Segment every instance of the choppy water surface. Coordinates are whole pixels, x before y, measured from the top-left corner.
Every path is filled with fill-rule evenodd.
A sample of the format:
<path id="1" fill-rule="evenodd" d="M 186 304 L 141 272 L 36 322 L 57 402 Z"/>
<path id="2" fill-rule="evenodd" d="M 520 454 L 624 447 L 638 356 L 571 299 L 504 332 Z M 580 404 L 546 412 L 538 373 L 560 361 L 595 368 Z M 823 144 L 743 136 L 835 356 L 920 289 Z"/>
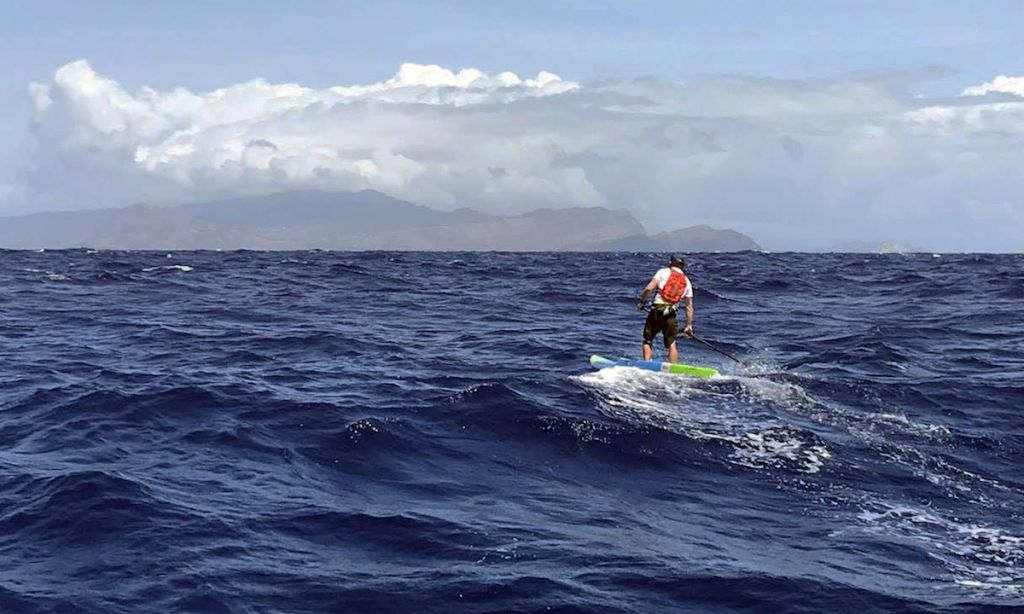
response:
<path id="1" fill-rule="evenodd" d="M 1007 611 L 1024 608 L 1024 256 L 689 255 L 696 290 L 696 332 L 746 360 L 742 368 L 690 341 L 682 346 L 684 361 L 717 366 L 727 375 L 707 382 L 624 369 L 590 371 L 588 354 L 637 355 L 642 322 L 634 297 L 663 259 L 663 255 L 127 252 L 0 252 L 0 610 L 15 612 L 248 612 L 733 611 Z"/>

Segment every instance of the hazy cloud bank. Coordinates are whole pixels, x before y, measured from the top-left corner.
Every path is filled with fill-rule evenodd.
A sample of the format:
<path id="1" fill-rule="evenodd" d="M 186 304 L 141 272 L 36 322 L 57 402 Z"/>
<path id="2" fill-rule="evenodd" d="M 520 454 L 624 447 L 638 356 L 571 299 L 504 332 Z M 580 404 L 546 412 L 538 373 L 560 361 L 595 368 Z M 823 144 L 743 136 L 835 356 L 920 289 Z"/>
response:
<path id="1" fill-rule="evenodd" d="M 894 238 L 940 249 L 1024 250 L 1024 163 L 1024 77 L 999 77 L 942 100 L 916 97 L 912 88 L 929 72 L 865 74 L 827 80 L 792 80 L 713 76 L 677 83 L 648 79 L 578 84 L 544 71 L 532 78 L 405 63 L 394 77 L 378 83 L 317 89 L 255 80 L 200 94 L 186 90 L 130 92 L 80 60 L 59 68 L 50 84 L 32 84 L 37 151 L 25 193 L 41 202 L 70 206 L 116 205 L 139 200 L 178 201 L 310 187 L 352 190 L 371 188 L 418 203 L 447 208 L 466 206 L 503 212 L 564 205 L 605 205 L 630 209 L 653 230 L 702 222 L 732 225 L 752 233 L 771 248 L 858 238 Z"/>

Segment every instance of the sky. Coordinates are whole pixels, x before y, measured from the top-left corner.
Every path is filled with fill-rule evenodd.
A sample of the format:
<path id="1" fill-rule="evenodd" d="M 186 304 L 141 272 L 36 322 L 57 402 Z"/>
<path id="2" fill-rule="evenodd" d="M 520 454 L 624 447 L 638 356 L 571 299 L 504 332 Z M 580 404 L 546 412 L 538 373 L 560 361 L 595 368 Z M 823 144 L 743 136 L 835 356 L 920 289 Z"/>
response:
<path id="1" fill-rule="evenodd" d="M 0 0 L 0 215 L 125 205 L 135 202 L 195 202 L 230 195 L 301 189 L 376 189 L 416 203 L 446 209 L 468 206 L 499 214 L 545 207 L 600 206 L 630 210 L 652 233 L 700 223 L 746 231 L 768 249 L 812 249 L 852 240 L 895 240 L 935 251 L 1024 251 L 1024 11 L 1018 1 L 647 2 L 556 1 L 534 2 L 269 2 L 63 2 Z"/>

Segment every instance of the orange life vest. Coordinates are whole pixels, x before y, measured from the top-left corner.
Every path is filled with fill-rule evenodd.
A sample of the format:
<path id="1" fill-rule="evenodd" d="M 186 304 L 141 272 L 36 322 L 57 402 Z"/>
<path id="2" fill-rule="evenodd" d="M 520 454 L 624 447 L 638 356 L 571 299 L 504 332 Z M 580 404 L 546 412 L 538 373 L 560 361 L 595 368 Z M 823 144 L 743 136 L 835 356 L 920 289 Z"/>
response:
<path id="1" fill-rule="evenodd" d="M 688 280 L 685 274 L 674 269 L 670 269 L 670 275 L 664 286 L 660 291 L 661 299 L 670 304 L 677 304 L 683 297 L 688 284 Z"/>

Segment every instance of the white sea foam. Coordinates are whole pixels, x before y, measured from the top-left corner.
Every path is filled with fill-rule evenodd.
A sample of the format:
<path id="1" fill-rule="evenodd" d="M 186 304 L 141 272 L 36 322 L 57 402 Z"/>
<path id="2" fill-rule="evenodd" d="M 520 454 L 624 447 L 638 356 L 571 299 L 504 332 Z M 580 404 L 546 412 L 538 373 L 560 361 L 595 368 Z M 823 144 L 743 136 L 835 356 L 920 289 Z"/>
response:
<path id="1" fill-rule="evenodd" d="M 952 574 L 955 583 L 966 588 L 990 592 L 1005 596 L 1024 597 L 1024 539 L 1003 529 L 948 517 L 936 511 L 903 504 L 876 501 L 858 515 L 863 530 L 873 534 L 909 539 L 924 548 L 932 558 L 940 561 Z"/>
<path id="2" fill-rule="evenodd" d="M 577 380 L 598 394 L 600 410 L 615 418 L 665 429 L 699 441 L 719 441 L 729 446 L 729 462 L 758 469 L 787 467 L 806 473 L 817 473 L 831 457 L 831 452 L 810 433 L 784 424 L 764 408 L 762 402 L 803 402 L 808 396 L 796 386 L 751 378 L 724 376 L 703 381 L 680 377 L 671 377 L 628 367 L 618 367 L 585 374 Z"/>
<path id="3" fill-rule="evenodd" d="M 917 422 L 895 409 L 866 413 L 819 402 L 798 385 L 762 377 L 750 377 L 750 373 L 772 373 L 771 367 L 756 365 L 736 375 L 724 374 L 708 381 L 674 377 L 628 368 L 606 369 L 580 377 L 581 381 L 599 392 L 607 407 L 644 411 L 642 418 L 647 421 L 667 412 L 661 419 L 667 423 L 684 422 L 689 434 L 698 438 L 728 440 L 738 449 L 732 460 L 740 464 L 755 466 L 772 466 L 774 461 L 782 462 L 803 459 L 803 469 L 810 472 L 818 471 L 833 455 L 826 445 L 821 446 L 825 454 L 818 453 L 807 441 L 815 437 L 804 429 L 788 427 L 787 415 L 799 415 L 829 428 L 843 431 L 895 464 L 904 466 L 917 476 L 943 488 L 949 496 L 960 498 L 968 496 L 981 503 L 986 502 L 981 485 L 1006 488 L 997 482 L 958 467 L 945 459 L 893 438 L 893 435 L 943 441 L 952 435 L 946 425 Z M 719 407 L 727 414 L 700 419 L 709 406 Z M 695 407 L 684 404 L 684 399 L 699 394 L 703 402 Z M 747 432 L 760 433 L 763 439 L 737 438 Z M 755 420 L 745 414 L 753 408 L 763 409 Z M 795 436 L 798 432 L 799 452 L 788 446 Z M 778 433 L 784 427 L 792 431 L 784 435 Z M 618 416 L 627 420 L 636 416 Z"/>
<path id="4" fill-rule="evenodd" d="M 778 404 L 791 409 L 810 406 L 814 403 L 814 399 L 801 387 L 791 383 L 778 382 L 760 377 L 734 376 L 724 376 L 723 379 L 737 381 L 742 387 L 742 393 L 746 396 L 761 401 L 765 401 Z"/>
<path id="5" fill-rule="evenodd" d="M 186 265 L 169 265 L 165 266 L 145 267 L 142 272 L 165 271 L 169 271 L 190 272 L 194 270 L 194 268 Z"/>
<path id="6" fill-rule="evenodd" d="M 944 439 L 951 435 L 949 428 L 943 425 L 937 425 L 920 423 L 912 420 L 902 413 L 890 412 L 881 412 L 868 415 L 868 420 L 879 424 L 893 427 L 904 432 L 911 433 L 928 437 Z"/>

